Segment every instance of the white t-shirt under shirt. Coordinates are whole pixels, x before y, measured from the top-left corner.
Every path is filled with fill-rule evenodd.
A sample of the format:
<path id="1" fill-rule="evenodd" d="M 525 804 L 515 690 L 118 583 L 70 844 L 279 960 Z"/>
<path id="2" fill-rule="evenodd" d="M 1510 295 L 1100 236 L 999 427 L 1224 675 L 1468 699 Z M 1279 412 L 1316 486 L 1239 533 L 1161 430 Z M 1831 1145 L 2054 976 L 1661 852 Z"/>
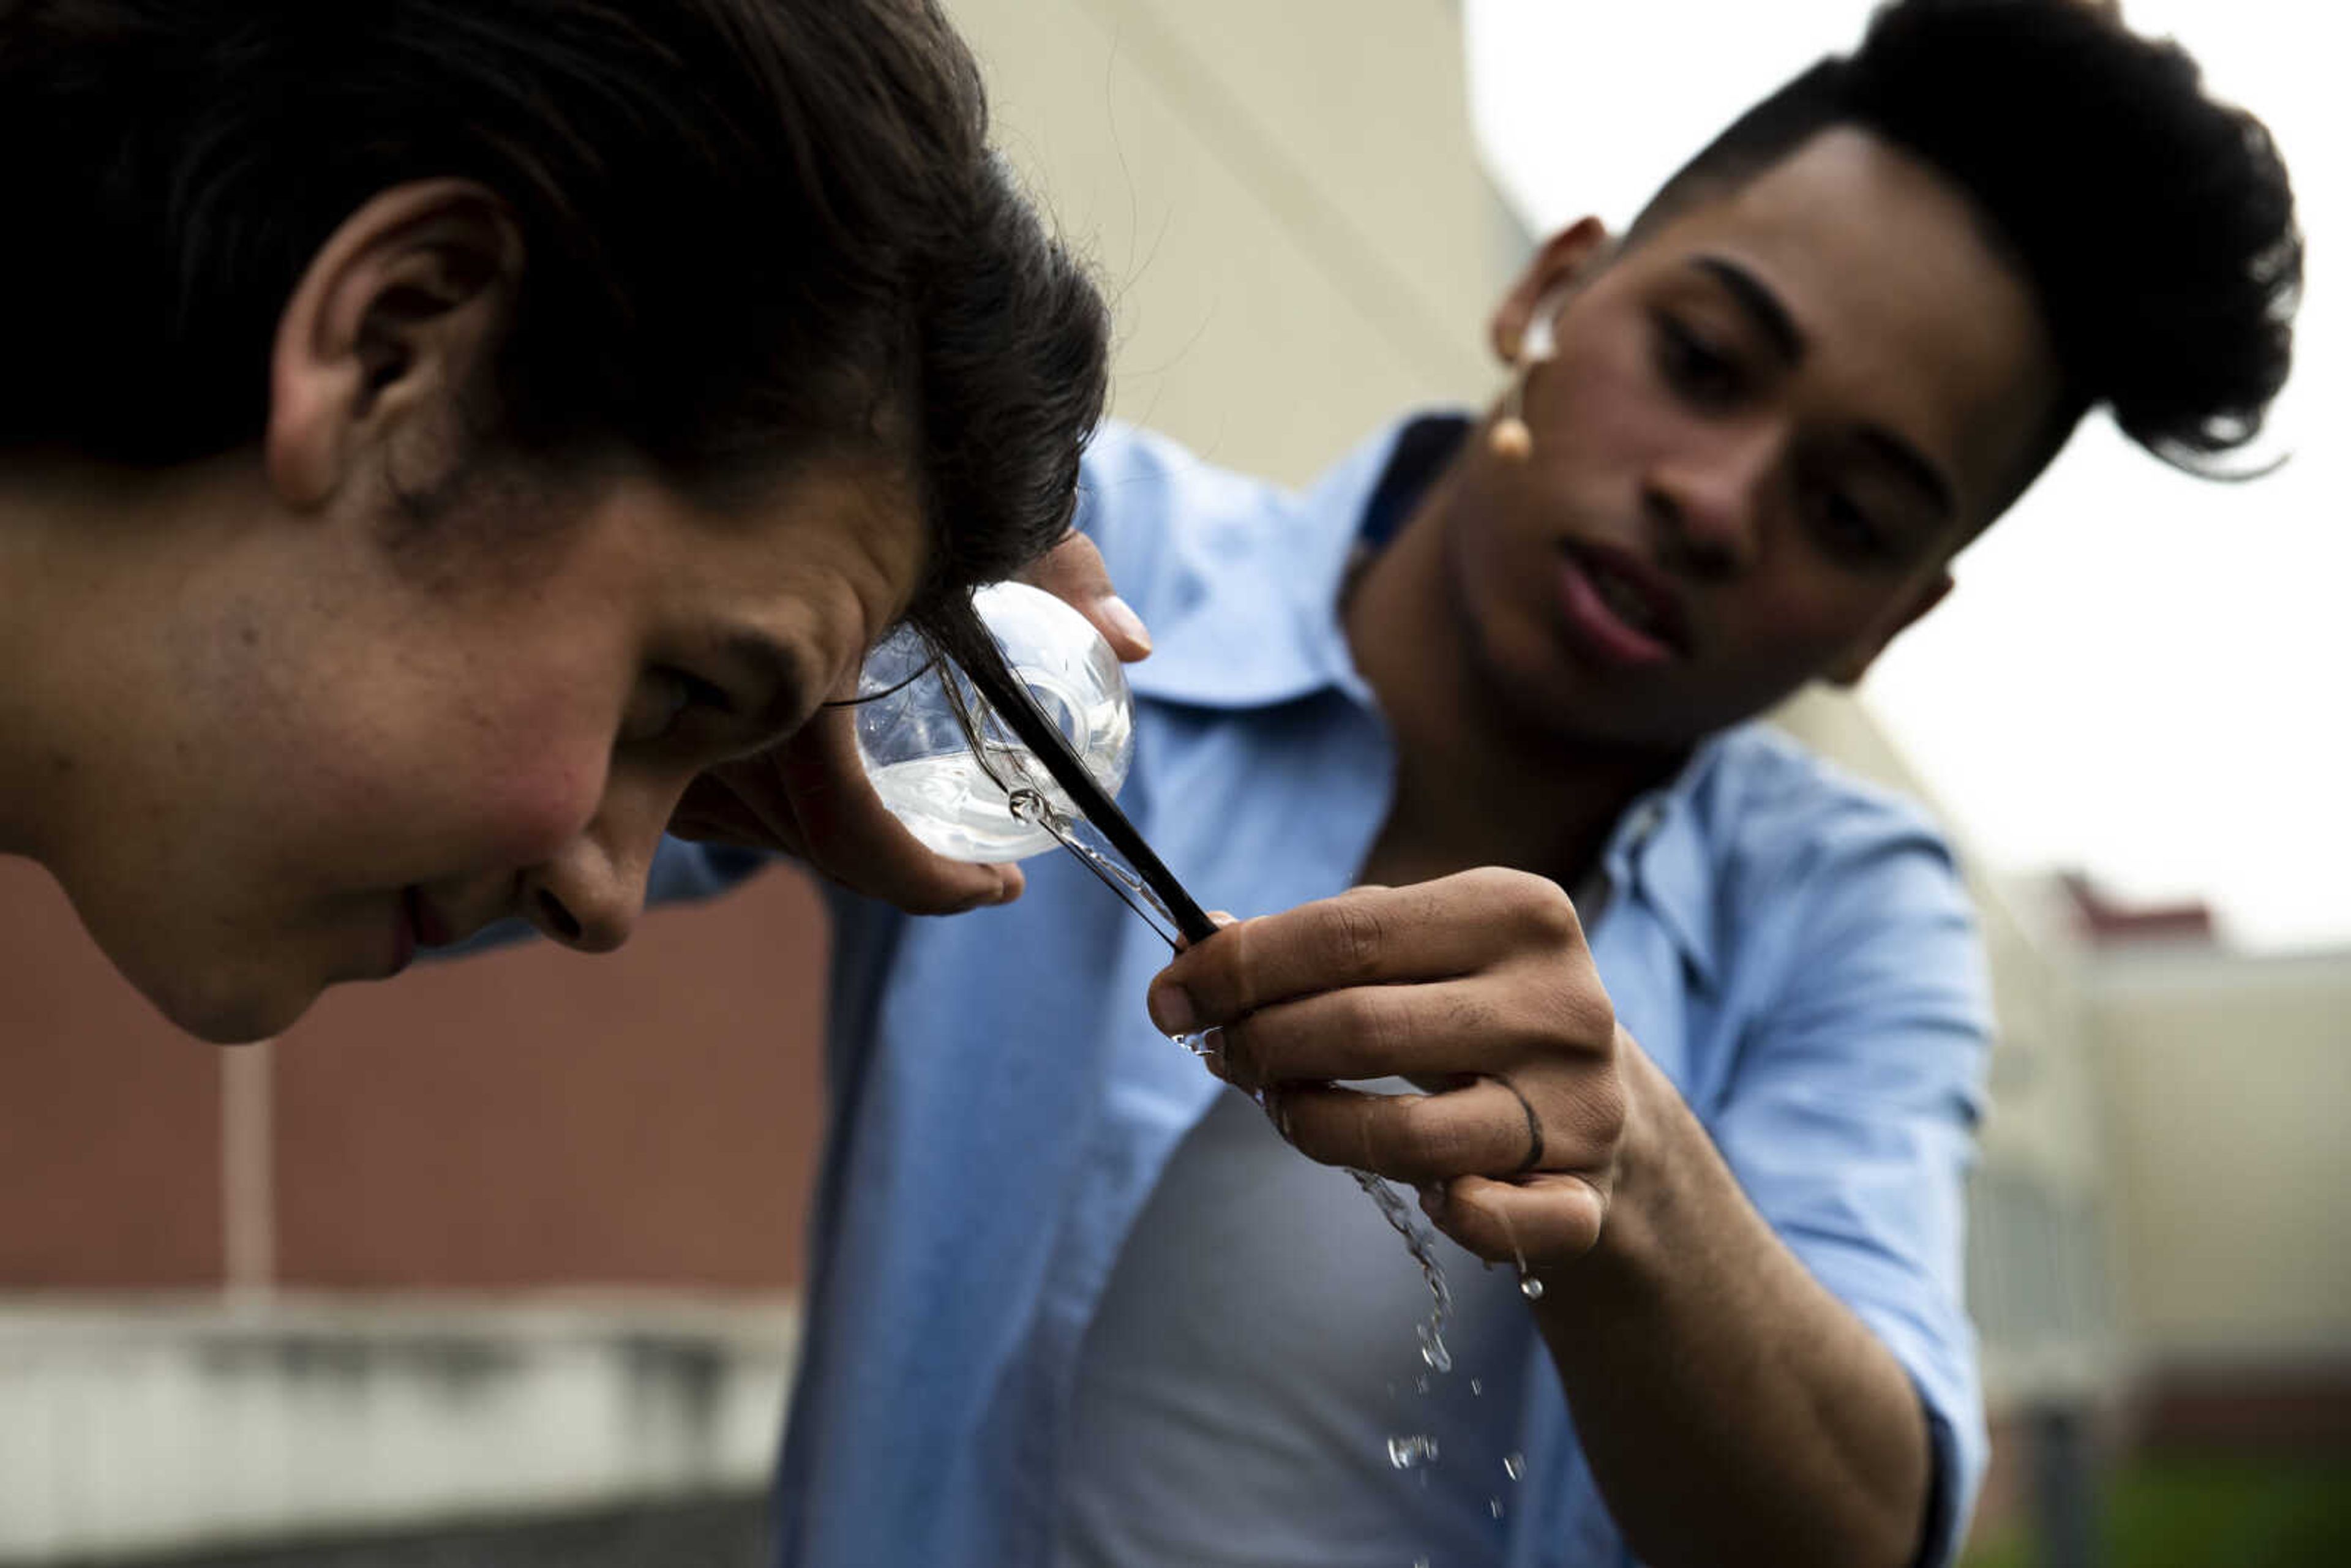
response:
<path id="1" fill-rule="evenodd" d="M 1311 1163 L 1287 1145 L 1247 1098 L 1228 1092 L 1183 1141 L 1122 1251 L 1081 1355 L 1057 1568 L 1472 1568 L 1498 1562 L 1515 1486 L 1507 1470 L 1533 1326 L 1511 1270 L 1489 1268 L 1441 1236 L 1436 1240 L 1455 1302 L 1445 1337 L 1455 1364 L 1448 1375 L 1426 1367 L 1414 1326 L 1428 1318 L 1430 1293 L 1405 1245 L 1347 1172 Z M 1389 1437 L 1434 1437 L 1438 1462 L 1401 1470 L 1389 1460 Z"/>

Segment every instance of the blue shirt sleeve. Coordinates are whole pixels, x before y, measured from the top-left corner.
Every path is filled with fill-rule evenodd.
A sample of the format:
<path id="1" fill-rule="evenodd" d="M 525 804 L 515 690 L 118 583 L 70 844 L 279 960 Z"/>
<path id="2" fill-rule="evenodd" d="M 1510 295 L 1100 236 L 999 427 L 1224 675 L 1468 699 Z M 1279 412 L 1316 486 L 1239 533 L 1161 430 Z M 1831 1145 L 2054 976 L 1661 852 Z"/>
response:
<path id="1" fill-rule="evenodd" d="M 648 878 L 647 906 L 669 903 L 704 900 L 732 890 L 768 865 L 775 857 L 756 851 L 725 844 L 694 842 L 664 835 L 659 845 Z"/>
<path id="2" fill-rule="evenodd" d="M 1965 1312 L 1962 1281 L 1964 1183 L 1972 1160 L 1991 1024 L 1988 978 L 1970 904 L 1947 846 L 1908 813 L 1870 806 L 1834 830 L 1782 892 L 1771 918 L 1785 943 L 1780 994 L 1742 1044 L 1739 1066 L 1710 1123 L 1719 1145 L 1759 1210 L 1810 1270 L 1888 1345 L 1912 1378 L 1928 1418 L 1936 1463 L 1930 1512 L 1918 1561 L 1932 1567 L 1954 1559 L 1989 1458 L 1972 1331 Z"/>

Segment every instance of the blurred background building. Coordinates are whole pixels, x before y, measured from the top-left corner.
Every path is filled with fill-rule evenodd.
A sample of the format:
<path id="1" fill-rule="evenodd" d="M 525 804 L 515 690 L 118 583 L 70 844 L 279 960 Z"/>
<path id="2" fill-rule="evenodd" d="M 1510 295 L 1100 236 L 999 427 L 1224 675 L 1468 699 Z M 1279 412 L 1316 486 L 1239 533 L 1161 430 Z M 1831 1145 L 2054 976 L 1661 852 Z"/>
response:
<path id="1" fill-rule="evenodd" d="M 614 958 L 519 949 L 333 995 L 281 1041 L 223 1051 L 176 1038 L 110 973 L 43 873 L 0 861 L 0 1564 L 134 1562 L 747 1563 L 756 1552 L 758 1492 L 787 1396 L 816 1108 L 822 921 L 798 873 L 783 869 L 716 906 L 657 916 Z M 2117 910 L 2084 883 L 1978 880 L 2003 1024 L 1975 1200 L 1970 1271 L 2000 1441 L 1978 1561 L 2303 1563 L 2306 1542 L 2347 1540 L 2335 1494 L 2351 1476 L 2351 1249 L 2337 1107 L 2351 1099 L 2351 952 L 2242 956 L 2195 909 Z M 1471 125 L 1458 7 L 1426 0 L 954 0 L 990 72 L 1005 142 L 1112 290 L 1119 319 L 1117 408 L 1228 465 L 1301 481 L 1407 403 L 1489 396 L 1484 315 L 1531 242 L 1490 179 Z M 1850 766 L 1932 797 L 1863 706 L 1807 696 L 1782 721 Z M 2101 1523 L 2153 1477 L 2210 1505 L 2162 1517 L 2168 1557 L 2101 1552 Z M 2327 1490 L 2262 1490 L 2279 1473 Z M 2212 1491 L 2250 1465 L 2253 1491 Z"/>

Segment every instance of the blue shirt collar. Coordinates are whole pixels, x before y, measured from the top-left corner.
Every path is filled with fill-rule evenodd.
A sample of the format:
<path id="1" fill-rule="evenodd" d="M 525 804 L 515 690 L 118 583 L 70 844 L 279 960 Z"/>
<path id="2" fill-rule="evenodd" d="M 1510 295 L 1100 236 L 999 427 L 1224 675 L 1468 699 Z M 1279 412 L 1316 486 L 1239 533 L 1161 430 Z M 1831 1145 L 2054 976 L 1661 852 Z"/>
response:
<path id="1" fill-rule="evenodd" d="M 1471 424 L 1458 410 L 1408 413 L 1364 440 L 1301 494 L 1264 489 L 1221 507 L 1212 504 L 1230 477 L 1204 466 L 1170 476 L 1178 487 L 1206 491 L 1212 505 L 1187 513 L 1211 521 L 1169 538 L 1178 577 L 1174 591 L 1154 595 L 1154 654 L 1127 673 L 1141 697 L 1179 705 L 1232 710 L 1273 706 L 1323 691 L 1341 691 L 1370 709 L 1376 706 L 1353 662 L 1337 609 L 1343 579 L 1358 545 L 1383 546 L 1403 524 Z M 1712 924 L 1713 878 L 1698 800 L 1716 764 L 1726 737 L 1706 739 L 1674 779 L 1637 799 L 1618 820 L 1601 861 L 1615 895 L 1634 893 L 1656 910 L 1698 989 L 1712 995 L 1719 974 Z M 1237 624 L 1259 629 L 1257 644 L 1238 656 L 1230 639 Z"/>
<path id="2" fill-rule="evenodd" d="M 1673 779 L 1638 797 L 1617 821 L 1601 861 L 1611 888 L 1635 891 L 1655 913 L 1680 954 L 1693 988 L 1708 998 L 1716 994 L 1719 972 L 1712 913 L 1716 903 L 1713 867 L 1703 829 L 1700 797 L 1720 760 L 1729 737 L 1721 733 L 1704 740 Z"/>
<path id="3" fill-rule="evenodd" d="M 1368 705 L 1370 695 L 1353 664 L 1338 615 L 1338 597 L 1370 502 L 1386 476 L 1409 418 L 1385 427 L 1357 446 L 1302 493 L 1270 491 L 1234 499 L 1238 505 L 1191 507 L 1187 527 L 1166 543 L 1176 555 L 1174 589 L 1153 596 L 1153 655 L 1127 672 L 1137 695 L 1188 706 L 1235 708 L 1276 705 L 1324 690 L 1338 689 Z M 1172 476 L 1180 489 L 1213 492 L 1231 483 L 1228 477 L 1205 466 Z M 1231 641 L 1235 625 L 1255 628 L 1259 641 L 1238 658 Z"/>

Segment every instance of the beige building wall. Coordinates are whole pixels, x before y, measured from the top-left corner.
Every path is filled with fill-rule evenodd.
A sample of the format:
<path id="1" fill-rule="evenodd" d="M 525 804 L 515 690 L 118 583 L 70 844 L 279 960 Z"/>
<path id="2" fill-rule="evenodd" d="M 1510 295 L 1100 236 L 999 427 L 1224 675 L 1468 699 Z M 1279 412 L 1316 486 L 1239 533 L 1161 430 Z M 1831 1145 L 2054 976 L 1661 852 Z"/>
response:
<path id="1" fill-rule="evenodd" d="M 2091 998 L 2113 1113 L 2130 1330 L 2150 1370 L 2343 1368 L 2351 1362 L 2351 1143 L 2345 1134 L 2346 1106 L 2351 1106 L 2351 951 L 2255 958 L 2209 947 L 2161 946 L 2121 952 L 2100 962 L 2091 975 Z"/>
<path id="2" fill-rule="evenodd" d="M 1486 316 L 1526 247 L 1483 173 L 1471 134 L 1458 8 L 1431 0 L 948 0 L 989 74 L 1002 141 L 1066 232 L 1092 257 L 1118 317 L 1114 413 L 1177 437 L 1213 463 L 1302 483 L 1409 402 L 1490 397 L 1499 379 L 1484 349 Z"/>

